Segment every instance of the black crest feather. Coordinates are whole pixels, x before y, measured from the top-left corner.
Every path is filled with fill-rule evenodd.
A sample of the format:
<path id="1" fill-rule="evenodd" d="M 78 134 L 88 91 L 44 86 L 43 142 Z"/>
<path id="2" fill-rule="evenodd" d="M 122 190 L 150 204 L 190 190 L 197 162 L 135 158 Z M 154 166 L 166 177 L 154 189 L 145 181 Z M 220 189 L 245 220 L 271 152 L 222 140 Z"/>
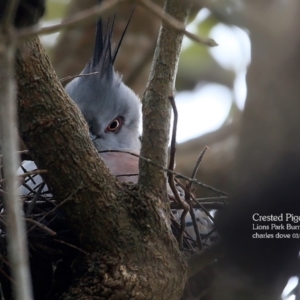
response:
<path id="1" fill-rule="evenodd" d="M 105 30 L 103 28 L 103 21 L 100 19 L 98 20 L 96 28 L 96 33 L 94 51 L 92 58 L 86 67 L 83 73 L 99 72 L 99 76 L 112 76 L 114 72 L 114 64 L 125 35 L 132 17 L 134 10 L 133 10 L 121 36 L 121 37 L 115 48 L 116 49 L 112 49 L 112 38 L 116 16 L 111 19 L 109 18 L 107 22 Z"/>

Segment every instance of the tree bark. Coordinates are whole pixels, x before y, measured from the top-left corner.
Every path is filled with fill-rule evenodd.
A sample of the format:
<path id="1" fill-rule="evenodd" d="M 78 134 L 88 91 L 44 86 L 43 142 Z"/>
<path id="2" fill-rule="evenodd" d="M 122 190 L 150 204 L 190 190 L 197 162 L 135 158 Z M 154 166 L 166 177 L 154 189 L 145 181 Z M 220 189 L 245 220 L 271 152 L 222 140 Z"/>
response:
<path id="1" fill-rule="evenodd" d="M 176 34 L 175 31 L 163 23 L 159 33 L 158 42 L 155 52 L 151 71 L 145 93 L 143 99 L 143 131 L 141 156 L 149 158 L 157 164 L 166 168 L 167 164 L 168 145 L 170 128 L 171 106 L 169 97 L 174 95 L 175 81 L 183 34 Z M 166 176 L 165 172 L 157 172 L 157 167 L 140 159 L 140 170 L 139 183 L 143 188 L 154 191 L 158 194 L 166 193 Z M 190 7 L 185 3 L 180 3 L 180 1 L 166 1 L 165 7 L 165 11 L 170 14 L 181 22 L 186 24 Z"/>

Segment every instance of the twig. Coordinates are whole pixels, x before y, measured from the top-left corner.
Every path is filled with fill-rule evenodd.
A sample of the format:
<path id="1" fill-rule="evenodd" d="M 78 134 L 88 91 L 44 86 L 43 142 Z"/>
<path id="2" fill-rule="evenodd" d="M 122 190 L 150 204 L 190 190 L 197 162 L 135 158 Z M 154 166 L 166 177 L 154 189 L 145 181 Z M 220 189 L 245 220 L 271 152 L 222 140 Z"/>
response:
<path id="1" fill-rule="evenodd" d="M 217 228 L 216 227 L 214 228 L 207 234 L 206 235 L 204 238 L 204 241 L 206 241 L 210 235 L 212 235 L 216 230 L 217 232 Z"/>
<path id="2" fill-rule="evenodd" d="M 52 240 L 68 246 L 77 250 L 85 254 L 87 254 L 89 253 L 80 248 L 74 245 L 73 245 L 61 240 L 54 239 Z"/>
<path id="3" fill-rule="evenodd" d="M 201 208 L 214 223 L 214 219 L 207 209 L 204 207 L 202 203 L 198 202 L 194 196 L 192 195 L 191 194 L 192 199 L 199 204 Z"/>
<path id="4" fill-rule="evenodd" d="M 213 203 L 221 201 L 222 199 L 224 199 L 223 202 L 222 200 L 223 204 L 225 199 L 228 199 L 228 197 L 226 196 L 221 196 L 217 197 L 210 197 L 196 198 L 197 202 L 211 202 Z"/>
<path id="5" fill-rule="evenodd" d="M 47 170 L 42 169 L 42 170 L 37 169 L 37 170 L 27 172 L 23 174 L 19 175 L 19 177 L 24 178 L 25 178 L 32 175 L 38 175 L 47 173 Z"/>
<path id="6" fill-rule="evenodd" d="M 209 210 L 212 209 L 218 209 L 223 208 L 225 204 L 218 202 L 220 203 L 204 202 L 206 203 L 202 203 L 202 204 L 205 208 Z M 181 206 L 179 205 L 175 202 L 171 202 L 170 205 L 171 209 L 181 209 Z M 196 203 L 194 205 L 193 203 L 193 208 L 196 209 L 200 209 L 203 207 Z"/>
<path id="7" fill-rule="evenodd" d="M 81 74 L 70 76 L 65 77 L 61 79 L 60 80 L 61 84 L 62 83 L 66 81 L 71 80 L 75 78 L 88 76 L 93 75 L 99 74 L 99 72 L 94 72 L 86 74 Z"/>
<path id="8" fill-rule="evenodd" d="M 196 235 L 196 240 L 199 250 L 201 250 L 203 249 L 203 245 L 199 230 L 197 222 L 195 215 L 195 214 L 192 203 L 190 205 L 190 209 L 189 211 L 192 219 L 194 231 Z"/>
<path id="9" fill-rule="evenodd" d="M 36 226 L 33 227 L 38 227 L 40 228 L 52 236 L 55 236 L 56 234 L 56 232 L 55 232 L 46 226 L 34 220 L 29 218 L 25 218 L 26 222 L 32 223 Z"/>
<path id="10" fill-rule="evenodd" d="M 183 24 L 169 14 L 168 14 L 159 6 L 153 2 L 152 2 L 148 0 L 138 0 L 138 3 L 142 6 L 146 8 L 151 12 L 177 31 L 184 34 L 185 35 L 194 41 L 199 43 L 204 44 L 210 47 L 218 46 L 218 45 L 213 39 L 200 37 L 191 33 L 186 30 L 184 24 Z"/>
<path id="11" fill-rule="evenodd" d="M 0 215 L 0 224 L 1 222 L 3 226 L 4 225 L 5 228 L 7 228 L 7 224 L 8 224 L 3 215 Z"/>
<path id="12" fill-rule="evenodd" d="M 194 231 L 195 231 L 196 239 L 199 249 L 202 250 L 203 246 L 203 245 L 199 231 L 198 225 L 197 222 L 193 208 L 193 204 L 191 202 L 190 204 L 190 214 L 192 219 Z M 196 175 L 203 157 L 208 147 L 206 146 L 201 152 L 198 158 L 192 173 L 191 178 L 194 179 Z M 185 194 L 186 201 L 189 201 L 192 197 L 192 186 L 193 182 L 190 181 L 186 183 Z"/>
<path id="13" fill-rule="evenodd" d="M 137 173 L 129 173 L 127 174 L 119 174 L 114 177 L 132 177 L 140 175 Z"/>
<path id="14" fill-rule="evenodd" d="M 174 174 L 172 173 L 168 173 L 168 182 L 176 201 L 180 204 L 183 210 L 181 217 L 181 226 L 180 231 L 178 237 L 178 241 L 180 249 L 183 249 L 183 235 L 185 231 L 185 218 L 189 210 L 189 206 L 187 202 L 186 202 L 179 196 L 177 188 L 175 187 L 174 178 Z M 173 96 L 170 96 L 169 99 L 173 110 L 174 116 L 172 133 L 171 142 L 170 153 L 169 170 L 173 171 L 174 169 L 175 162 L 176 146 L 176 136 L 177 130 L 178 114 L 175 102 Z"/>
<path id="15" fill-rule="evenodd" d="M 71 200 L 71 199 L 82 187 L 82 185 L 79 185 L 74 192 L 73 192 L 65 199 L 60 203 L 57 205 L 51 210 L 46 213 L 40 218 L 38 222 L 41 222 L 43 220 L 49 215 L 56 211 L 60 206 L 64 205 L 67 201 Z M 28 230 L 28 233 L 34 229 L 36 227 L 34 226 Z"/>
<path id="16" fill-rule="evenodd" d="M 17 283 L 1 268 L 3 267 L 0 267 L 0 271 L 3 275 L 3 276 L 7 278 L 10 282 L 11 283 L 15 285 Z"/>
<path id="17" fill-rule="evenodd" d="M 34 197 L 27 210 L 25 215 L 27 216 L 31 214 L 32 210 L 35 205 L 36 202 L 40 196 L 41 192 L 45 185 L 45 184 L 46 183 L 42 182 L 37 191 Z"/>
<path id="18" fill-rule="evenodd" d="M 183 186 L 177 179 L 176 182 L 181 188 L 183 188 L 185 195 L 185 200 L 188 204 L 189 202 L 189 210 L 192 220 L 194 231 L 196 236 L 196 240 L 199 250 L 202 250 L 203 246 L 202 240 L 200 234 L 197 222 L 193 208 L 193 204 L 191 200 L 191 193 L 190 189 L 187 188 L 187 184 L 186 186 Z"/>
<path id="19" fill-rule="evenodd" d="M 27 150 L 23 150 L 21 151 L 17 151 L 15 152 L 21 155 L 24 154 L 29 154 L 29 151 Z M 3 155 L 0 155 L 0 158 L 3 158 Z"/>
<path id="20" fill-rule="evenodd" d="M 229 195 L 225 192 L 212 187 L 203 183 L 198 181 L 198 180 L 190 178 L 181 174 L 177 173 L 175 173 L 177 178 L 181 178 L 203 187 L 218 194 L 219 195 L 227 196 Z"/>
<path id="21" fill-rule="evenodd" d="M 127 0 L 112 0 L 104 2 L 100 5 L 102 6 L 96 5 L 73 16 L 64 20 L 59 24 L 41 28 L 32 27 L 20 30 L 18 34 L 18 38 L 28 38 L 32 36 L 37 35 L 49 34 L 65 29 L 63 30 L 74 28 L 79 26 L 86 25 L 92 22 L 96 19 L 110 10 L 114 7 L 122 2 L 129 1 Z"/>
<path id="22" fill-rule="evenodd" d="M 196 252 L 193 246 L 190 241 L 194 242 L 193 238 L 190 236 L 188 232 L 185 232 L 186 238 L 185 237 L 184 241 L 192 252 L 195 253 L 196 253 Z M 171 218 L 172 224 L 175 230 L 180 231 L 181 227 L 181 225 L 175 218 L 175 217 L 171 211 Z M 185 227 L 185 224 L 184 225 Z"/>
<path id="23" fill-rule="evenodd" d="M 169 96 L 168 98 L 169 98 L 173 111 L 174 116 L 172 132 L 171 140 L 170 153 L 169 170 L 173 171 L 174 169 L 175 162 L 176 148 L 176 143 L 177 129 L 178 117 L 178 113 L 174 98 L 173 96 Z M 173 175 L 174 174 L 169 173 L 169 177 Z M 174 178 L 172 178 L 173 180 L 174 183 Z"/>
<path id="24" fill-rule="evenodd" d="M 31 188 L 28 184 L 24 182 L 22 185 L 24 187 L 32 193 L 35 193 L 35 190 Z M 24 195 L 21 195 L 21 196 L 23 200 Z"/>
<path id="25" fill-rule="evenodd" d="M 24 178 L 29 177 L 32 175 L 42 174 L 47 173 L 47 170 L 36 170 L 28 172 L 27 172 L 23 174 L 17 176 L 20 178 Z M 6 181 L 7 179 L 5 178 L 1 180 L 0 179 L 0 184 Z"/>
<path id="26" fill-rule="evenodd" d="M 209 218 L 214 222 L 214 219 L 207 209 L 203 206 L 203 204 L 197 201 L 195 197 L 187 188 L 188 187 L 183 186 L 178 180 L 177 184 L 181 186 L 184 190 L 187 196 L 191 198 L 194 202 L 198 203 L 198 204 L 202 210 L 206 213 Z"/>
<path id="27" fill-rule="evenodd" d="M 201 152 L 198 158 L 193 171 L 191 177 L 193 179 L 195 179 L 197 173 L 201 162 L 204 155 L 209 148 L 207 147 L 209 146 L 205 146 L 203 150 Z M 189 181 L 188 188 L 190 191 L 193 183 L 191 182 L 190 182 Z"/>
<path id="28" fill-rule="evenodd" d="M 167 168 L 165 168 L 162 166 L 147 158 L 137 154 L 133 152 L 120 150 L 101 150 L 103 151 L 98 151 L 98 153 L 106 153 L 110 152 L 123 153 L 129 154 L 133 156 L 138 157 L 143 160 L 149 163 L 154 165 L 159 168 L 169 173 L 174 174 L 177 178 L 181 178 L 203 187 L 216 193 L 221 196 L 227 196 L 229 195 L 225 192 L 217 189 L 198 181 L 198 180 L 190 178 L 186 176 L 176 172 L 172 171 Z"/>
<path id="29" fill-rule="evenodd" d="M 36 183 L 31 175 L 28 175 L 29 180 L 33 183 L 33 185 L 36 185 Z M 21 166 L 20 166 L 23 172 L 23 173 L 27 173 L 28 171 L 27 170 L 23 165 L 22 163 Z M 28 180 L 24 181 L 27 182 Z"/>

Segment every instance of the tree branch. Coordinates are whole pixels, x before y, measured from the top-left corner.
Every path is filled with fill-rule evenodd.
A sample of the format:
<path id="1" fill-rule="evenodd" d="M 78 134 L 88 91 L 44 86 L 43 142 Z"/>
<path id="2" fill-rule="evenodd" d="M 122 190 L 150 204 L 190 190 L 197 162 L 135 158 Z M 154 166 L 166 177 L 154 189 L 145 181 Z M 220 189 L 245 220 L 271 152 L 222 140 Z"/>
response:
<path id="1" fill-rule="evenodd" d="M 167 160 L 168 144 L 170 127 L 171 105 L 168 97 L 173 95 L 176 75 L 183 34 L 177 32 L 163 21 L 160 31 L 157 45 L 152 66 L 143 100 L 143 131 L 141 156 L 146 157 L 165 168 L 167 165 Z M 159 194 L 166 198 L 166 174 L 158 171 L 156 167 L 140 159 L 140 172 L 139 181 L 141 188 L 150 191 L 154 191 L 157 195 Z M 185 4 L 170 0 L 165 3 L 165 11 L 184 24 L 186 23 L 189 11 L 189 7 Z"/>
<path id="2" fill-rule="evenodd" d="M 173 28 L 179 33 L 181 33 L 185 35 L 195 42 L 202 44 L 204 44 L 211 47 L 218 46 L 218 44 L 212 39 L 207 38 L 203 38 L 189 32 L 185 29 L 185 23 L 178 21 L 178 19 L 173 17 L 169 14 L 165 12 L 156 4 L 155 3 L 148 0 L 138 0 L 139 4 L 143 6 L 143 7 L 147 9 L 157 17 L 164 21 L 167 24 Z"/>

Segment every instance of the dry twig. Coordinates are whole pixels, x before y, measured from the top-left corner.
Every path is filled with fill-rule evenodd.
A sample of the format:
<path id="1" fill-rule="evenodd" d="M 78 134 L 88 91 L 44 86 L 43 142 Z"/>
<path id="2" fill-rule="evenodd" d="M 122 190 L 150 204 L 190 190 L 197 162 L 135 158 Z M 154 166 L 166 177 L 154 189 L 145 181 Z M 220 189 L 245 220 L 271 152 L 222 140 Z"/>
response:
<path id="1" fill-rule="evenodd" d="M 61 83 L 63 83 L 63 82 L 71 80 L 75 78 L 88 76 L 93 75 L 99 74 L 99 72 L 94 72 L 86 74 L 81 74 L 70 76 L 65 77 L 61 79 L 60 80 Z"/>
<path id="2" fill-rule="evenodd" d="M 101 153 L 116 152 L 116 153 L 120 152 L 121 153 L 125 153 L 133 156 L 138 157 L 143 160 L 169 173 L 173 174 L 178 178 L 184 179 L 209 190 L 214 192 L 218 195 L 227 197 L 228 195 L 226 192 L 219 190 L 208 185 L 198 181 L 199 180 L 194 179 L 173 171 L 160 165 L 148 158 L 142 156 L 133 152 L 121 150 L 104 150 L 100 151 L 97 152 Z"/>
<path id="3" fill-rule="evenodd" d="M 185 231 L 185 218 L 189 210 L 189 206 L 187 202 L 179 196 L 177 188 L 175 187 L 174 178 L 174 174 L 172 173 L 168 173 L 168 182 L 173 193 L 176 201 L 180 204 L 183 210 L 181 217 L 181 226 L 180 231 L 178 236 L 178 240 L 180 249 L 183 249 L 183 235 Z M 174 116 L 172 134 L 171 140 L 170 155 L 169 170 L 173 171 L 174 169 L 175 162 L 176 146 L 176 138 L 177 128 L 178 114 L 175 102 L 173 96 L 170 96 L 169 99 L 173 110 Z"/>

